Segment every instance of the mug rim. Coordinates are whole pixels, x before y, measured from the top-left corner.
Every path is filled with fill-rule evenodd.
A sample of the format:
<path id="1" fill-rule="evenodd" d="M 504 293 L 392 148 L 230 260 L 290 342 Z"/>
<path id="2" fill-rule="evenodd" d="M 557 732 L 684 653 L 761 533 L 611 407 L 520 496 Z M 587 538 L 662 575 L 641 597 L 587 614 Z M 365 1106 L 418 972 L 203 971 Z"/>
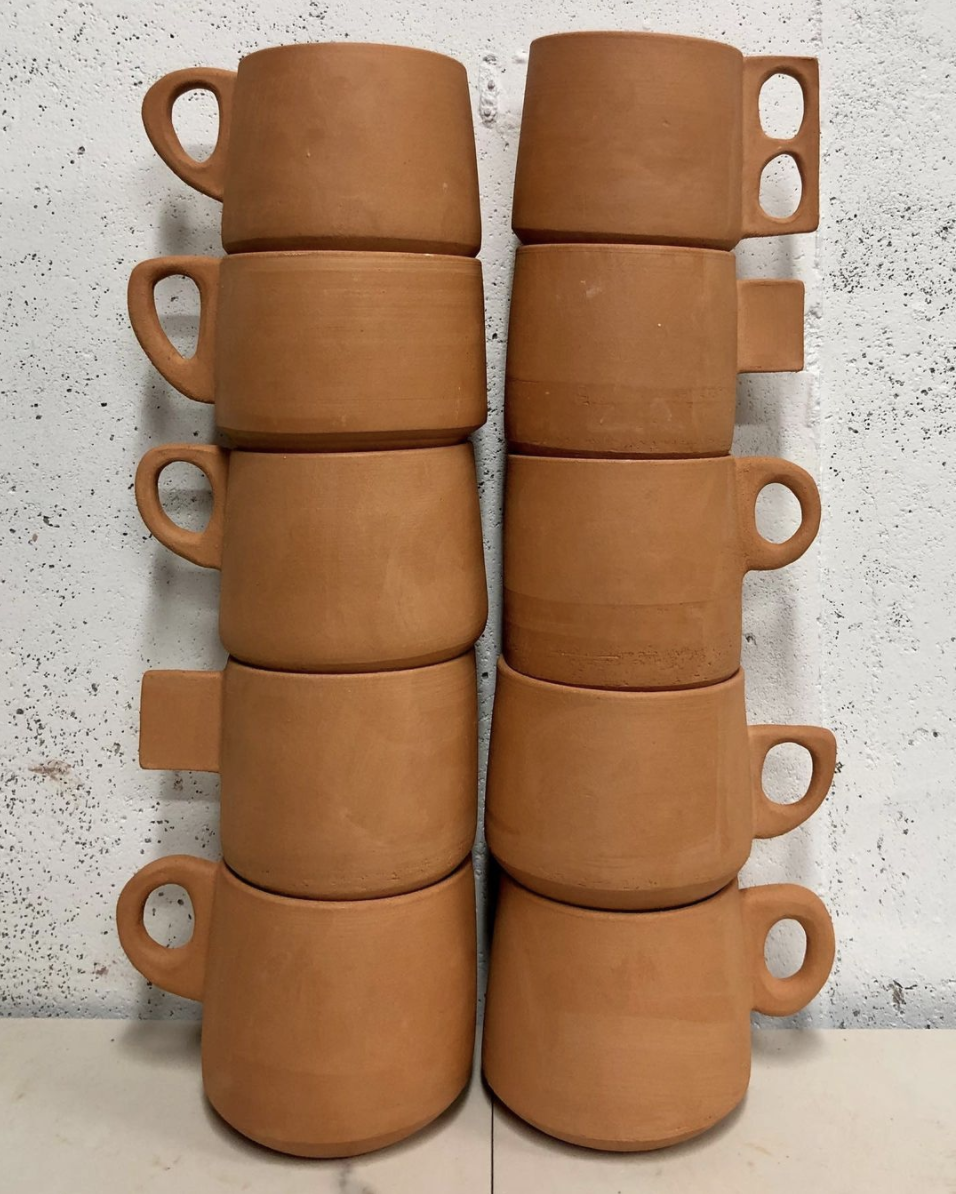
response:
<path id="1" fill-rule="evenodd" d="M 533 39 L 528 52 L 541 43 L 572 39 L 606 39 L 640 41 L 651 41 L 658 44 L 669 43 L 693 43 L 729 52 L 742 59 L 746 56 L 739 48 L 729 43 L 715 39 L 688 35 L 636 30 L 591 29 L 583 30 L 565 31 L 546 35 Z"/>
<path id="2" fill-rule="evenodd" d="M 329 261 L 335 262 L 345 259 L 379 268 L 383 260 L 397 259 L 410 264 L 420 265 L 427 263 L 424 268 L 455 268 L 465 272 L 481 272 L 481 262 L 477 258 L 445 253 L 417 253 L 404 251 L 329 249 L 288 249 L 238 252 L 208 257 L 223 264 L 230 261 L 240 261 L 252 259 L 295 258 L 315 258 L 317 264 Z"/>
<path id="3" fill-rule="evenodd" d="M 470 657 L 476 665 L 476 648 L 472 647 L 456 656 L 416 667 L 409 667 L 390 670 L 372 670 L 356 672 L 291 672 L 261 667 L 242 661 L 230 655 L 220 671 L 225 674 L 226 669 L 238 670 L 269 676 L 279 676 L 300 681 L 339 682 L 351 683 L 367 678 L 381 678 L 383 682 L 393 677 L 397 678 L 427 671 L 433 673 L 441 669 L 450 669 Z"/>
<path id="4" fill-rule="evenodd" d="M 499 674 L 533 689 L 557 690 L 562 693 L 567 692 L 584 697 L 598 700 L 605 699 L 626 703 L 633 700 L 639 701 L 650 700 L 662 703 L 680 702 L 698 694 L 713 691 L 716 696 L 720 695 L 719 690 L 725 690 L 746 684 L 744 670 L 741 666 L 730 676 L 717 682 L 674 689 L 618 689 L 560 683 L 525 674 L 513 668 L 502 653 L 498 658 L 496 670 Z"/>
<path id="5" fill-rule="evenodd" d="M 423 47 L 408 46 L 400 43 L 389 43 L 369 41 L 332 40 L 328 41 L 312 41 L 285 43 L 280 45 L 264 47 L 242 56 L 239 61 L 239 66 L 251 59 L 279 53 L 329 51 L 348 53 L 353 50 L 378 50 L 399 51 L 406 54 L 425 55 L 450 63 L 464 72 L 467 80 L 467 70 L 461 61 L 449 54 Z"/>
<path id="6" fill-rule="evenodd" d="M 389 896 L 349 899 L 344 900 L 282 895 L 262 888 L 245 880 L 233 870 L 223 857 L 215 863 L 217 879 L 221 878 L 233 889 L 245 895 L 284 907 L 289 906 L 301 907 L 305 905 L 327 913 L 333 913 L 384 908 L 390 909 L 399 904 L 410 905 L 438 896 L 441 892 L 459 882 L 468 871 L 474 874 L 473 855 L 470 850 L 466 857 L 448 874 L 436 882 L 409 892 L 399 893 Z"/>
<path id="7" fill-rule="evenodd" d="M 677 469 L 685 467 L 701 468 L 706 467 L 734 465 L 739 461 L 745 461 L 757 459 L 783 459 L 774 457 L 768 458 L 728 453 L 720 456 L 676 457 L 622 457 L 563 455 L 559 456 L 540 453 L 519 452 L 509 449 L 507 454 L 509 463 L 512 459 L 529 461 L 558 466 L 578 465 L 607 466 L 625 468 L 633 466 L 650 466 Z"/>
<path id="8" fill-rule="evenodd" d="M 591 923 L 597 921 L 622 922 L 628 920 L 635 924 L 651 918 L 671 918 L 684 914 L 690 914 L 702 906 L 731 898 L 734 890 L 742 894 L 745 890 L 758 889 L 768 885 L 758 884 L 746 889 L 739 887 L 739 877 L 735 877 L 723 887 L 710 894 L 690 903 L 664 909 L 627 910 L 599 908 L 567 903 L 543 895 L 523 885 L 502 867 L 500 886 L 511 884 L 522 897 L 526 897 L 549 908 L 558 910 L 558 915 L 565 919 L 583 919 Z M 495 933 L 492 926 L 492 941 Z M 501 897 L 499 890 L 498 902 Z"/>
<path id="9" fill-rule="evenodd" d="M 320 459 L 328 461 L 335 461 L 389 457 L 397 457 L 406 458 L 451 451 L 463 448 L 468 449 L 474 460 L 474 449 L 470 440 L 466 439 L 461 442 L 423 448 L 373 448 L 362 450 L 329 452 L 331 451 L 296 452 L 280 448 L 275 450 L 249 449 L 234 447 L 227 447 L 219 449 L 227 454 L 231 464 L 233 456 L 244 458 L 254 457 L 276 461 L 307 461 Z"/>
<path id="10" fill-rule="evenodd" d="M 736 273 L 736 261 L 733 253 L 724 250 L 700 246 L 666 244 L 618 242 L 574 241 L 573 242 L 535 243 L 519 245 L 515 257 L 538 253 L 589 253 L 593 255 L 650 255 L 657 254 L 670 257 L 674 255 L 697 256 L 705 255 L 713 258 L 730 259 Z"/>

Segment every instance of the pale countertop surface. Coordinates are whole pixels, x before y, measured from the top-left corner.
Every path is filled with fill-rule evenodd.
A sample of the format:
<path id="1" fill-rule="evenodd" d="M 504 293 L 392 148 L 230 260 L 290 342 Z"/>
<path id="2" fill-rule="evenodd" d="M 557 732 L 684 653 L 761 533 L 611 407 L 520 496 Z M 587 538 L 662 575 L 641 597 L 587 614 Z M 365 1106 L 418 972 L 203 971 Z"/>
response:
<path id="1" fill-rule="evenodd" d="M 247 1142 L 222 1124 L 202 1098 L 199 1070 L 199 1025 L 195 1023 L 0 1019 L 0 1188 L 6 1194 L 131 1194 L 138 1191 L 210 1194 L 218 1190 L 278 1194 L 464 1194 L 629 1194 L 646 1190 L 659 1194 L 938 1194 L 956 1193 L 956 1031 L 756 1031 L 753 1076 L 747 1100 L 723 1125 L 695 1141 L 662 1152 L 628 1156 L 595 1153 L 547 1139 L 492 1102 L 477 1076 L 467 1094 L 432 1127 L 408 1142 L 354 1161 L 305 1161 L 277 1156 Z"/>

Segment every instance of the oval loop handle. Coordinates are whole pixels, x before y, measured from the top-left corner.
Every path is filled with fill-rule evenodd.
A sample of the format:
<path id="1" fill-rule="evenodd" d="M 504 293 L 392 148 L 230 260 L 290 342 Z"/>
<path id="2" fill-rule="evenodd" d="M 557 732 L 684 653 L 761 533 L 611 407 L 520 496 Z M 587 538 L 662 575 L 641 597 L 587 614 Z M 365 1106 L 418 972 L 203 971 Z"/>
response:
<path id="1" fill-rule="evenodd" d="M 820 496 L 815 482 L 809 473 L 794 463 L 771 457 L 735 458 L 738 493 L 738 509 L 746 569 L 768 570 L 780 568 L 800 558 L 815 539 L 820 524 L 821 512 Z M 756 524 L 756 501 L 762 489 L 773 483 L 782 484 L 794 494 L 801 507 L 801 522 L 794 534 L 782 543 L 774 543 L 760 534 Z"/>
<path id="2" fill-rule="evenodd" d="M 152 85 L 144 97 L 142 108 L 142 118 L 148 138 L 161 159 L 186 183 L 202 193 L 219 200 L 223 200 L 225 175 L 236 72 L 208 67 L 195 67 L 171 72 Z M 186 152 L 176 132 L 172 117 L 175 100 L 191 90 L 209 90 L 216 98 L 219 114 L 219 125 L 215 147 L 207 159 L 199 161 Z"/>
<path id="3" fill-rule="evenodd" d="M 116 921 L 121 945 L 132 964 L 148 981 L 171 993 L 195 1000 L 203 998 L 209 935 L 211 923 L 217 865 L 211 861 L 187 855 L 173 855 L 149 863 L 127 882 L 117 902 Z M 170 947 L 162 946 L 149 935 L 144 923 L 144 913 L 147 900 L 154 890 L 168 884 L 179 885 L 187 891 L 193 907 L 194 927 L 191 939 L 184 946 Z"/>
<path id="4" fill-rule="evenodd" d="M 135 478 L 135 497 L 141 517 L 153 536 L 176 554 L 201 566 L 219 569 L 221 562 L 228 470 L 229 452 L 214 445 L 179 444 L 161 446 L 149 450 L 140 461 Z M 160 475 L 167 466 L 175 462 L 192 463 L 205 474 L 212 488 L 213 506 L 207 526 L 201 531 L 193 531 L 179 526 L 169 517 L 161 503 L 158 487 Z"/>
<path id="5" fill-rule="evenodd" d="M 218 297 L 219 259 L 199 256 L 172 256 L 142 261 L 133 270 L 128 283 L 128 312 L 135 335 L 150 361 L 167 381 L 187 397 L 206 403 L 214 402 L 214 355 Z M 193 281 L 198 288 L 200 301 L 199 327 L 195 353 L 186 358 L 175 348 L 163 328 L 156 308 L 155 286 L 169 276 L 183 276 Z"/>
<path id="6" fill-rule="evenodd" d="M 744 58 L 743 70 L 742 236 L 746 238 L 815 231 L 819 223 L 819 143 L 820 139 L 819 66 L 817 58 L 757 56 Z M 800 128 L 794 137 L 787 139 L 770 137 L 762 129 L 758 100 L 764 84 L 777 73 L 792 77 L 801 87 L 804 109 Z M 761 177 L 766 166 L 779 155 L 791 156 L 797 167 L 801 182 L 801 197 L 796 210 L 788 217 L 773 217 L 764 210 L 760 202 Z"/>
<path id="7" fill-rule="evenodd" d="M 753 973 L 753 1010 L 772 1016 L 788 1016 L 802 1009 L 819 993 L 830 974 L 835 956 L 835 940 L 832 922 L 825 905 L 814 893 L 799 885 L 775 884 L 742 890 L 744 916 L 750 938 Z M 766 963 L 765 950 L 767 936 L 776 923 L 793 919 L 802 926 L 806 935 L 806 951 L 802 965 L 796 973 L 786 978 L 778 978 L 771 973 Z"/>
<path id="8" fill-rule="evenodd" d="M 754 836 L 759 839 L 776 837 L 796 828 L 808 819 L 821 804 L 828 792 L 835 772 L 837 747 L 835 738 L 831 731 L 822 727 L 805 726 L 754 725 L 749 727 L 753 792 Z M 767 755 L 774 747 L 786 743 L 794 743 L 806 749 L 812 760 L 811 777 L 805 794 L 796 801 L 784 804 L 773 800 L 767 795 L 763 783 L 763 770 Z"/>

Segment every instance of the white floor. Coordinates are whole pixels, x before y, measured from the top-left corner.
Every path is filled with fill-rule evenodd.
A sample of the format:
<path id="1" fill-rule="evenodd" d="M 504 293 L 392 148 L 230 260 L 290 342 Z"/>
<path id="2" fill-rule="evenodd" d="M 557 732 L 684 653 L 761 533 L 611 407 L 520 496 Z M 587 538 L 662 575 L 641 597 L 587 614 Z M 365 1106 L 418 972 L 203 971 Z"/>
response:
<path id="1" fill-rule="evenodd" d="M 492 1102 L 477 1076 L 466 1096 L 429 1130 L 401 1145 L 353 1162 L 316 1162 L 283 1158 L 252 1145 L 223 1125 L 203 1100 L 199 1076 L 199 1025 L 179 1023 L 0 1019 L 0 1188 L 7 1194 L 128 1194 L 140 1191 L 198 1194 L 235 1190 L 277 1194 L 469 1194 L 630 1194 L 647 1190 L 659 1194 L 950 1194 L 956 1190 L 956 1031 L 755 1032 L 753 1078 L 746 1104 L 706 1137 L 664 1152 L 633 1156 L 602 1155 L 547 1139 Z"/>

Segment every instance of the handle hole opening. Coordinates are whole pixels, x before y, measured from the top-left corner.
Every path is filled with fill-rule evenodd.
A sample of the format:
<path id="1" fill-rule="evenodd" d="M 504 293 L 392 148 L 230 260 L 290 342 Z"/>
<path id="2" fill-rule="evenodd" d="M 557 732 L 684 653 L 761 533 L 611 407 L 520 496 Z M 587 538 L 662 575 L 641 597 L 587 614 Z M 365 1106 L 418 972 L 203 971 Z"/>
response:
<path id="1" fill-rule="evenodd" d="M 773 926 L 767 936 L 764 951 L 766 964 L 772 975 L 780 979 L 788 978 L 797 973 L 803 964 L 807 945 L 806 934 L 802 926 L 795 920 L 787 919 L 778 922 Z"/>
<path id="2" fill-rule="evenodd" d="M 775 803 L 786 805 L 794 803 L 802 798 L 808 789 L 812 772 L 812 759 L 805 748 L 795 743 L 782 743 L 773 747 L 765 758 L 762 776 L 762 786 L 768 798 Z"/>
<path id="3" fill-rule="evenodd" d="M 787 541 L 797 530 L 801 521 L 800 505 L 794 494 L 784 484 L 772 483 L 763 488 L 758 495 L 756 503 L 756 522 L 758 533 L 770 542 L 777 544 Z"/>
<path id="4" fill-rule="evenodd" d="M 218 135 L 219 121 L 218 103 L 212 92 L 204 88 L 195 88 L 178 97 L 173 106 L 172 121 L 175 132 L 184 150 L 197 162 L 205 162 L 214 151 Z"/>
<path id="5" fill-rule="evenodd" d="M 176 884 L 168 884 L 154 890 L 147 899 L 144 912 L 143 922 L 149 936 L 160 945 L 171 947 L 180 947 L 186 945 L 192 937 L 194 928 L 194 913 L 192 903 L 185 889 Z"/>
<path id="6" fill-rule="evenodd" d="M 802 89 L 798 81 L 790 75 L 776 72 L 764 84 L 759 95 L 759 110 L 761 127 L 767 136 L 776 140 L 791 140 L 799 133 L 803 121 L 805 109 Z"/>
<path id="7" fill-rule="evenodd" d="M 179 275 L 173 275 L 158 282 L 154 290 L 156 310 L 163 330 L 176 350 L 184 357 L 191 358 L 195 355 L 198 339 L 200 312 L 200 299 L 198 287 L 192 279 Z"/>
<path id="8" fill-rule="evenodd" d="M 213 495 L 208 480 L 202 470 L 189 462 L 175 461 L 165 468 L 159 477 L 159 495 L 161 504 L 171 520 L 184 529 L 197 532 L 203 531 L 207 525 L 213 509 Z"/>
<path id="9" fill-rule="evenodd" d="M 759 200 L 761 208 L 768 217 L 776 219 L 788 219 L 798 210 L 802 195 L 802 183 L 796 162 L 790 154 L 780 154 L 774 158 L 765 166 L 761 176 Z"/>

